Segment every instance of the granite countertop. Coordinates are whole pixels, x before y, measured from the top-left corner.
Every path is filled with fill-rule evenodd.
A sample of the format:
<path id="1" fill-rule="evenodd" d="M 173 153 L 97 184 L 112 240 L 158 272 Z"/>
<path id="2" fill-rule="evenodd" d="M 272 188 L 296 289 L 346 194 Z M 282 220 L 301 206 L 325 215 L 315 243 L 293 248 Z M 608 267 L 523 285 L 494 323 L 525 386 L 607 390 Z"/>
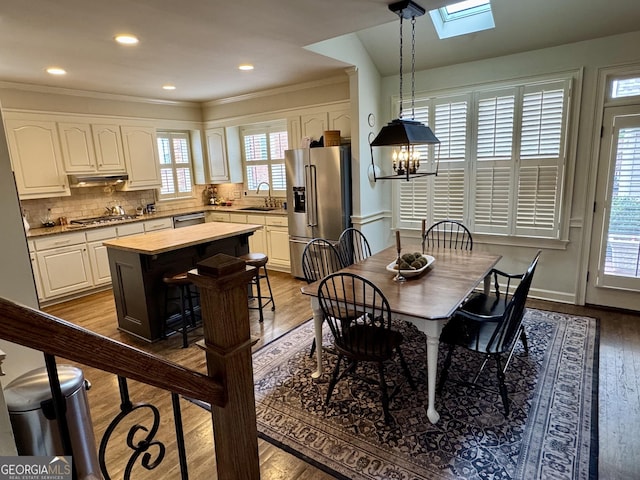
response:
<path id="1" fill-rule="evenodd" d="M 127 223 L 133 223 L 143 221 L 201 212 L 213 211 L 220 212 L 286 216 L 288 212 L 281 208 L 266 211 L 258 209 L 244 210 L 252 206 L 239 204 L 232 206 L 217 206 L 205 205 L 201 207 L 194 207 L 163 211 L 159 211 L 155 213 L 141 215 L 131 219 L 114 221 L 106 223 L 89 225 L 71 224 L 64 226 L 58 225 L 51 227 L 31 228 L 27 233 L 27 238 L 41 237 L 56 234 L 73 232 L 121 225 Z"/>

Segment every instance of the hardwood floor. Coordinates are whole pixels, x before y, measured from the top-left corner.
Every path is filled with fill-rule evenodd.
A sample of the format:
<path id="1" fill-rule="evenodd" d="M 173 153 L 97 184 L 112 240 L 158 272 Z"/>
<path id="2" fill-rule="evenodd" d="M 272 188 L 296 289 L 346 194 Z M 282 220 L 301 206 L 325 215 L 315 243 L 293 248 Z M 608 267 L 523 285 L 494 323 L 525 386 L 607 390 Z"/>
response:
<path id="1" fill-rule="evenodd" d="M 529 302 L 530 307 L 600 318 L 599 405 L 599 477 L 608 480 L 640 479 L 640 464 L 636 456 L 640 448 L 640 371 L 640 314 L 589 307 L 582 307 L 534 300 Z M 180 335 L 174 335 L 167 340 L 149 344 L 117 330 L 117 321 L 112 294 L 110 290 L 45 308 L 47 312 L 106 336 L 156 354 L 197 370 L 205 372 L 204 353 L 192 344 L 199 338 L 197 330 L 190 335 L 190 348 L 182 349 Z M 298 292 L 303 283 L 287 274 L 269 271 L 277 307 L 274 313 L 266 308 L 264 324 L 259 324 L 257 311 L 250 311 L 252 334 L 260 337 L 256 349 L 278 337 L 311 317 L 309 301 Z M 210 414 L 187 401 L 181 401 L 190 479 L 216 478 Z M 137 466 L 133 476 L 136 480 L 180 478 L 175 443 L 170 393 L 135 382 L 129 382 L 132 402 L 151 402 L 160 409 L 163 421 L 156 437 L 167 446 L 167 457 L 159 468 L 148 472 Z M 85 376 L 93 384 L 88 393 L 95 434 L 98 444 L 109 423 L 119 412 L 119 396 L 116 377 L 83 365 Z M 319 480 L 333 478 L 290 454 L 260 439 L 259 446 L 262 480 Z M 124 441 L 126 430 L 119 430 L 108 451 L 107 464 L 113 467 L 112 478 L 119 478 L 130 455 Z M 135 419 L 147 427 L 151 424 L 140 415 Z M 134 422 L 127 424 L 127 430 Z"/>

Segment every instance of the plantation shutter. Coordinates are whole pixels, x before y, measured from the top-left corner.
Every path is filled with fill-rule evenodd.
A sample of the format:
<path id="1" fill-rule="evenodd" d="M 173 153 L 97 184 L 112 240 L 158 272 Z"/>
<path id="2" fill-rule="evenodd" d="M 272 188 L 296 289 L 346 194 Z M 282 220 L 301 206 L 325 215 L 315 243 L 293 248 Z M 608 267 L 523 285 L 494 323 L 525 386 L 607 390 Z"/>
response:
<path id="1" fill-rule="evenodd" d="M 477 101 L 477 123 L 476 166 L 473 178 L 473 230 L 479 232 L 509 234 L 510 207 L 512 200 L 514 127 L 516 88 L 479 94 Z"/>
<path id="2" fill-rule="evenodd" d="M 431 127 L 441 143 L 434 146 L 423 146 L 420 171 L 432 171 L 435 158 L 439 159 L 438 175 L 409 181 L 394 182 L 395 206 L 399 228 L 419 228 L 421 219 L 426 219 L 428 224 L 447 218 L 462 221 L 475 233 L 557 239 L 561 236 L 561 226 L 567 227 L 567 222 L 561 218 L 563 183 L 567 158 L 566 149 L 571 87 L 574 75 L 561 79 L 549 79 L 487 89 L 416 100 L 415 119 Z"/>
<path id="3" fill-rule="evenodd" d="M 468 124 L 468 113 L 469 97 L 465 96 L 458 99 L 438 100 L 435 106 L 435 135 L 441 142 L 439 146 L 435 146 L 435 154 L 439 159 L 438 175 L 433 179 L 433 195 L 432 214 L 429 219 L 431 224 L 446 219 L 465 221 L 465 173 L 467 152 Z"/>
<path id="4" fill-rule="evenodd" d="M 245 185 L 248 190 L 254 192 L 262 181 L 268 183 L 272 192 L 276 192 L 281 196 L 286 189 L 286 182 L 284 158 L 284 153 L 288 146 L 288 137 L 285 124 L 278 122 L 271 124 L 257 124 L 241 128 L 243 162 L 245 173 Z"/>
<path id="5" fill-rule="evenodd" d="M 271 132 L 269 135 L 270 149 L 271 171 L 272 191 L 286 191 L 286 181 L 284 157 L 285 156 L 284 152 L 288 147 L 288 139 L 287 132 L 278 131 L 280 132 Z"/>
<path id="6" fill-rule="evenodd" d="M 559 229 L 559 209 L 561 194 L 562 171 L 565 160 L 565 145 L 566 120 L 570 80 L 538 85 L 526 86 L 523 91 L 520 152 L 520 159 L 518 173 L 518 181 L 515 234 L 519 235 L 540 236 L 557 236 Z"/>
<path id="7" fill-rule="evenodd" d="M 180 132 L 172 131 L 170 132 L 158 132 L 157 138 L 160 166 L 160 172 L 162 184 L 159 193 L 159 197 L 164 199 L 175 198 L 191 198 L 193 187 L 192 168 L 191 164 L 189 134 L 185 132 Z"/>

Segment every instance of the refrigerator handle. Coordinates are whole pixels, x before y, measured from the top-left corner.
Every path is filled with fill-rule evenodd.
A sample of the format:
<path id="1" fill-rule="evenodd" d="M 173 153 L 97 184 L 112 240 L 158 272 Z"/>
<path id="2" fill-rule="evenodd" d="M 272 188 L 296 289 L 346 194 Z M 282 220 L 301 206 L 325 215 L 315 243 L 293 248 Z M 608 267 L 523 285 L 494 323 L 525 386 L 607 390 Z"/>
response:
<path id="1" fill-rule="evenodd" d="M 317 226 L 317 196 L 316 169 L 315 165 L 305 165 L 305 178 L 307 189 L 309 196 L 307 203 L 307 227 L 313 227 Z"/>

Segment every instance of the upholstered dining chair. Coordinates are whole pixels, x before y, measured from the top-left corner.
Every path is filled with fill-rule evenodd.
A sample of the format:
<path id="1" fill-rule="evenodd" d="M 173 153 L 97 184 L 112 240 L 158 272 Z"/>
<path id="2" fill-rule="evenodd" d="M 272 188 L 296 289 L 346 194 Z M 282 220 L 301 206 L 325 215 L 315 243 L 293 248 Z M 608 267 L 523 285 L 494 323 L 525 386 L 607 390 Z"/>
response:
<path id="1" fill-rule="evenodd" d="M 389 412 L 389 400 L 393 394 L 389 395 L 385 374 L 385 363 L 397 354 L 405 376 L 411 387 L 415 390 L 415 385 L 401 350 L 403 339 L 402 333 L 392 329 L 390 308 L 387 299 L 377 286 L 365 278 L 351 273 L 337 272 L 324 278 L 319 286 L 318 296 L 324 319 L 328 324 L 334 338 L 334 345 L 338 358 L 327 391 L 326 402 L 328 406 L 335 386 L 346 374 L 355 373 L 360 362 L 373 362 L 377 364 L 378 381 L 366 377 L 365 382 L 374 382 L 379 385 L 385 422 L 390 423 L 392 418 Z M 346 368 L 340 372 L 341 364 L 346 358 L 347 364 Z"/>
<path id="2" fill-rule="evenodd" d="M 304 276 L 307 283 L 312 283 L 321 279 L 328 275 L 337 271 L 343 268 L 342 258 L 334 245 L 326 239 L 316 238 L 307 243 L 303 251 L 302 258 L 302 267 Z M 316 343 L 314 338 L 309 355 L 312 357 L 315 353 Z"/>
<path id="3" fill-rule="evenodd" d="M 425 247 L 432 248 L 443 248 L 467 250 L 472 250 L 473 246 L 473 241 L 471 233 L 465 225 L 458 221 L 452 220 L 443 220 L 435 223 L 429 227 L 424 234 L 422 241 L 424 242 Z"/>
<path id="4" fill-rule="evenodd" d="M 496 290 L 491 294 L 474 293 L 455 313 L 443 329 L 439 342 L 450 345 L 438 383 L 438 391 L 441 391 L 447 379 L 453 353 L 456 347 L 461 347 L 485 356 L 484 361 L 471 383 L 476 384 L 484 368 L 491 357 L 495 358 L 497 378 L 504 409 L 505 416 L 509 416 L 509 405 L 507 389 L 505 383 L 505 374 L 511 360 L 518 338 L 522 343 L 526 355 L 528 351 L 526 335 L 522 321 L 525 311 L 525 305 L 533 277 L 541 252 L 539 250 L 524 274 L 508 274 L 496 269 L 491 270 Z M 519 282 L 514 292 L 510 294 L 512 283 Z M 500 279 L 506 282 L 501 287 L 499 283 Z M 503 365 L 503 356 L 507 357 Z"/>
<path id="5" fill-rule="evenodd" d="M 354 228 L 347 228 L 340 235 L 338 243 L 338 248 L 344 267 L 363 260 L 371 255 L 371 249 L 369 243 L 364 235 L 358 230 Z"/>

